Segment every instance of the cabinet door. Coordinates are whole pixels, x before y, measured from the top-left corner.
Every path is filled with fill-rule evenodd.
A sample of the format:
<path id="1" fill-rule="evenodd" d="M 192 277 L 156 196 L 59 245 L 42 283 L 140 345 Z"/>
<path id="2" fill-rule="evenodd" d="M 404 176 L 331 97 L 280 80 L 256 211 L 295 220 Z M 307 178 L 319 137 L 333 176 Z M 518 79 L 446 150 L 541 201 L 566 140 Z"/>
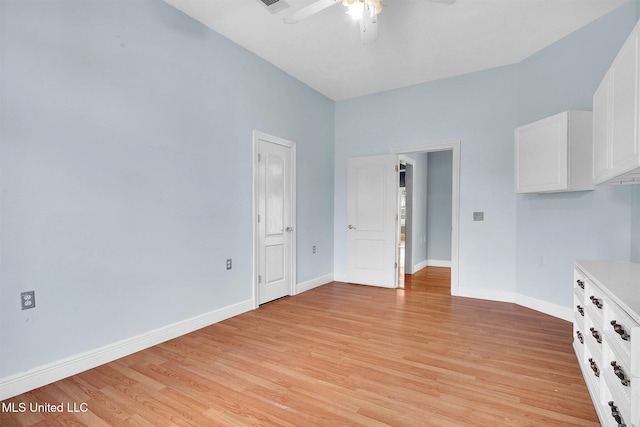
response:
<path id="1" fill-rule="evenodd" d="M 610 176 L 616 176 L 638 167 L 638 163 L 637 112 L 638 85 L 637 54 L 637 32 L 634 32 L 621 49 L 611 68 L 611 121 Z"/>
<path id="2" fill-rule="evenodd" d="M 519 128 L 515 132 L 515 155 L 516 193 L 559 191 L 568 189 L 568 113 L 566 112 L 530 124 Z"/>
<path id="3" fill-rule="evenodd" d="M 610 112 L 609 104 L 610 84 L 610 79 L 611 73 L 608 71 L 593 97 L 593 181 L 595 185 L 606 181 L 609 177 L 609 152 L 610 136 L 609 132 Z"/>

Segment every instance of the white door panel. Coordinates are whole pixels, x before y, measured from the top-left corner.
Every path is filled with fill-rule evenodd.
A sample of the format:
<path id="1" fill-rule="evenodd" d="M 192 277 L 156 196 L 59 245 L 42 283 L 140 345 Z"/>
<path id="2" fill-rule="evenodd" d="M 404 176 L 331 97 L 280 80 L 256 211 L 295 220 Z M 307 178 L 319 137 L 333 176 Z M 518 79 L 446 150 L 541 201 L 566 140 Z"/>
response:
<path id="1" fill-rule="evenodd" d="M 293 273 L 293 223 L 293 157 L 291 148 L 265 139 L 258 138 L 257 143 L 258 156 L 257 173 L 257 207 L 258 221 L 257 228 L 258 234 L 257 253 L 258 285 L 257 292 L 259 305 L 292 293 Z"/>
<path id="2" fill-rule="evenodd" d="M 354 158 L 349 159 L 348 166 L 347 217 L 348 222 L 347 255 L 347 280 L 352 283 L 389 287 L 397 287 L 396 263 L 397 187 L 396 155 L 385 155 Z"/>

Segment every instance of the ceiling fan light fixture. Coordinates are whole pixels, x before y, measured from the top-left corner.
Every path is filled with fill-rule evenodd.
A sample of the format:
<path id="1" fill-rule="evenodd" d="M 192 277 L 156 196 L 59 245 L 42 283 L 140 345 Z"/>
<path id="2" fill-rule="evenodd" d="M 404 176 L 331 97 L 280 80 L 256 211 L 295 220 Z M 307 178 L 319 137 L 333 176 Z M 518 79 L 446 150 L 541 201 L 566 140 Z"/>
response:
<path id="1" fill-rule="evenodd" d="M 347 12 L 352 18 L 357 20 L 362 18 L 365 11 L 369 12 L 372 17 L 380 13 L 384 7 L 386 7 L 382 0 L 335 0 L 336 2 L 341 1 L 344 6 L 347 7 Z"/>
<path id="2" fill-rule="evenodd" d="M 357 20 L 362 18 L 364 10 L 364 3 L 360 2 L 353 2 L 347 6 L 347 13 L 352 19 Z"/>

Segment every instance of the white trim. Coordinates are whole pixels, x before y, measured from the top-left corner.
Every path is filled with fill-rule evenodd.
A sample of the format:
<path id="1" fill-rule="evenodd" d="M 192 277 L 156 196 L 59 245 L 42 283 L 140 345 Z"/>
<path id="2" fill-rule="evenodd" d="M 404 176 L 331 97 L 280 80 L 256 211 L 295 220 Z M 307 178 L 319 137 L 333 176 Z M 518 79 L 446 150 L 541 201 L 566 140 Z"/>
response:
<path id="1" fill-rule="evenodd" d="M 327 274 L 327 275 L 315 278 L 305 282 L 299 283 L 296 286 L 296 294 L 298 294 L 312 289 L 326 284 L 334 281 L 334 274 Z"/>
<path id="2" fill-rule="evenodd" d="M 334 272 L 334 279 L 332 280 L 339 282 L 348 283 L 346 273 L 341 274 L 337 274 L 337 276 Z"/>
<path id="3" fill-rule="evenodd" d="M 460 288 L 457 296 L 464 297 L 494 301 L 499 302 L 504 302 L 515 303 L 515 294 L 512 292 L 507 292 L 490 290 L 469 288 Z"/>
<path id="4" fill-rule="evenodd" d="M 489 300 L 493 301 L 513 303 L 566 321 L 572 322 L 573 318 L 573 310 L 570 308 L 516 293 L 511 292 L 493 291 L 478 289 L 470 289 L 460 289 L 459 296 L 472 298 Z"/>
<path id="5" fill-rule="evenodd" d="M 515 303 L 522 306 L 547 314 L 554 317 L 562 319 L 569 322 L 573 322 L 573 309 L 566 307 L 520 294 L 515 294 Z"/>
<path id="6" fill-rule="evenodd" d="M 451 261 L 449 260 L 442 260 L 428 259 L 426 262 L 428 266 L 439 267 L 451 267 Z"/>
<path id="7" fill-rule="evenodd" d="M 247 300 L 181 321 L 92 350 L 79 354 L 0 379 L 0 401 L 51 383 L 126 356 L 161 343 L 235 316 L 253 310 L 253 300 Z"/>
<path id="8" fill-rule="evenodd" d="M 428 260 L 425 260 L 413 266 L 413 274 L 414 274 L 428 266 Z"/>
<path id="9" fill-rule="evenodd" d="M 297 214 L 296 210 L 297 200 L 297 173 L 296 166 L 297 162 L 296 143 L 285 139 L 274 136 L 255 130 L 254 129 L 252 138 L 253 142 L 252 165 L 253 172 L 252 189 L 252 224 L 253 248 L 252 252 L 253 256 L 253 272 L 252 276 L 253 286 L 253 308 L 259 307 L 257 274 L 258 276 L 258 237 L 257 233 L 258 227 L 257 218 L 258 204 L 257 200 L 258 196 L 258 140 L 261 139 L 268 142 L 281 145 L 291 149 L 292 197 L 291 201 L 292 205 L 292 239 L 291 286 L 289 291 L 289 295 L 295 295 L 297 275 L 296 269 L 297 261 Z"/>
<path id="10" fill-rule="evenodd" d="M 398 155 L 419 152 L 431 152 L 452 150 L 452 221 L 451 244 L 451 295 L 455 296 L 459 294 L 459 251 L 460 217 L 460 173 L 461 145 L 460 141 L 452 141 L 443 143 L 415 146 L 393 149 L 392 152 Z"/>

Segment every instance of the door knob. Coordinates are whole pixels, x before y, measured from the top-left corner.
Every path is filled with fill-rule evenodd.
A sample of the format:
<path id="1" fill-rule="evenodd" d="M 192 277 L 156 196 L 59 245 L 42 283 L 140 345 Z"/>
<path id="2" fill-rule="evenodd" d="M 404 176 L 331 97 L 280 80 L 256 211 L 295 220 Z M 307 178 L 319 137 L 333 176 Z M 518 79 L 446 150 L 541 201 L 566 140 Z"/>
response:
<path id="1" fill-rule="evenodd" d="M 356 229 L 356 227 L 350 224 L 348 225 L 348 229 Z"/>
<path id="2" fill-rule="evenodd" d="M 285 231 L 288 232 L 292 232 L 293 230 L 293 228 L 289 226 L 287 227 L 286 227 Z"/>

